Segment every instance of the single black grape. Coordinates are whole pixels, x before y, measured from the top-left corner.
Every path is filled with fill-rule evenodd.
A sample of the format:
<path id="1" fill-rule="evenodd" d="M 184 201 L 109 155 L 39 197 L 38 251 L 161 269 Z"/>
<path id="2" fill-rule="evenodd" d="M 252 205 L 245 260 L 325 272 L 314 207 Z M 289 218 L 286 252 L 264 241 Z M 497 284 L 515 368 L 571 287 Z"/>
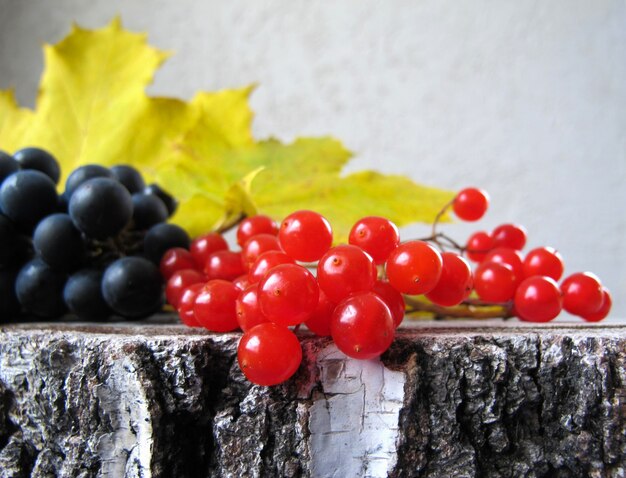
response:
<path id="1" fill-rule="evenodd" d="M 76 227 L 88 236 L 97 239 L 103 239 L 117 235 L 129 222 L 132 218 L 133 210 L 131 195 L 118 181 L 108 178 L 95 178 L 86 181 L 78 187 L 72 195 L 69 202 L 69 213 Z"/>
<path id="2" fill-rule="evenodd" d="M 30 170 L 23 170 L 15 173 L 5 179 L 0 188 L 0 208 L 4 214 L 16 224 L 20 230 L 30 233 L 39 221 L 48 215 L 56 211 L 58 199 L 55 186 L 51 179 L 40 171 Z"/>
<path id="3" fill-rule="evenodd" d="M 105 167 L 93 164 L 89 164 L 77 168 L 70 174 L 66 181 L 64 194 L 69 201 L 74 191 L 81 185 L 81 184 L 90 179 L 99 177 L 112 178 L 114 177 L 111 171 Z"/>
<path id="4" fill-rule="evenodd" d="M 40 148 L 28 147 L 19 150 L 12 155 L 20 165 L 22 169 L 29 170 L 36 170 L 41 172 L 48 176 L 53 181 L 55 185 L 58 183 L 60 176 L 60 167 L 56 159 L 48 152 Z"/>
<path id="5" fill-rule="evenodd" d="M 122 258 L 115 261 L 106 269 L 102 282 L 102 293 L 107 304 L 117 313 L 126 318 L 140 318 L 145 317 L 159 310 L 162 305 L 162 282 L 160 273 L 156 266 L 144 258 L 131 256 Z"/>
<path id="6" fill-rule="evenodd" d="M 139 230 L 143 230 L 148 229 L 154 225 L 165 221 L 168 216 L 167 208 L 161 199 L 155 195 L 139 193 L 132 195 L 133 207 L 133 220 L 135 228 Z"/>
<path id="7" fill-rule="evenodd" d="M 20 306 L 15 293 L 15 280 L 17 275 L 17 271 L 13 269 L 0 269 L 0 323 L 8 321 L 17 316 L 20 310 Z"/>
<path id="8" fill-rule="evenodd" d="M 102 289 L 101 285 L 104 272 L 96 269 L 83 269 L 70 276 L 65 286 L 63 294 L 65 303 L 71 313 L 75 314 L 79 319 L 87 321 L 99 321 L 108 318 L 112 313 L 102 294 Z"/>
<path id="9" fill-rule="evenodd" d="M 0 267 L 5 266 L 14 262 L 16 251 L 18 247 L 18 241 L 19 235 L 13 223 L 4 215 L 0 214 Z"/>
<path id="10" fill-rule="evenodd" d="M 68 272 L 76 269 L 84 261 L 85 249 L 81 233 L 75 226 L 69 215 L 61 213 L 57 213 L 44 218 L 35 229 L 33 237 L 33 243 L 35 250 L 47 264 L 57 270 Z"/>
<path id="11" fill-rule="evenodd" d="M 19 171 L 20 167 L 19 163 L 10 155 L 0 149 L 0 185 L 4 180 L 4 179 L 15 172 Z"/>
<path id="12" fill-rule="evenodd" d="M 19 302 L 26 311 L 36 316 L 46 318 L 53 318 L 60 317 L 65 311 L 65 305 L 63 299 L 63 290 L 66 280 L 66 275 L 54 270 L 39 258 L 35 258 L 24 265 L 18 274 L 15 283 L 15 291 Z"/>
<path id="13" fill-rule="evenodd" d="M 179 247 L 189 249 L 190 243 L 190 239 L 186 231 L 180 227 L 173 224 L 160 223 L 150 228 L 144 238 L 144 255 L 149 259 L 158 265 L 164 253 L 170 248 Z"/>
<path id="14" fill-rule="evenodd" d="M 129 165 L 118 165 L 111 168 L 111 172 L 116 179 L 126 187 L 131 194 L 140 193 L 145 187 L 145 183 L 139 171 L 135 168 Z"/>
<path id="15" fill-rule="evenodd" d="M 158 184 L 151 184 L 145 188 L 144 191 L 145 194 L 151 194 L 155 195 L 161 199 L 165 205 L 168 211 L 169 216 L 173 215 L 177 208 L 178 204 L 174 197 L 161 188 Z"/>

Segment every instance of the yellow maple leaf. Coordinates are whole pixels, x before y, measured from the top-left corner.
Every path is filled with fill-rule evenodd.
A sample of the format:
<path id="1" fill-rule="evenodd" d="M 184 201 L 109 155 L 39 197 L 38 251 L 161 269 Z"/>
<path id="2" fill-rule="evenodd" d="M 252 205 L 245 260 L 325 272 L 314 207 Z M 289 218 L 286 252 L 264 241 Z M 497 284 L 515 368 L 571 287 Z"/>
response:
<path id="1" fill-rule="evenodd" d="M 117 18 L 101 29 L 89 30 L 74 26 L 70 34 L 58 44 L 44 46 L 45 66 L 34 111 L 18 107 L 12 92 L 0 92 L 0 147 L 10 151 L 30 145 L 48 149 L 60 162 L 63 174 L 60 186 L 75 167 L 88 163 L 136 165 L 150 179 L 157 178 L 164 188 L 174 193 L 182 201 L 174 221 L 184 226 L 194 235 L 258 210 L 279 219 L 296 209 L 306 208 L 318 210 L 330 219 L 340 239 L 345 238 L 351 224 L 363 215 L 385 215 L 400 225 L 420 220 L 429 222 L 451 197 L 450 193 L 417 185 L 404 177 L 367 172 L 340 176 L 351 155 L 338 140 L 330 138 L 301 138 L 288 145 L 275 140 L 255 141 L 250 124 L 254 116 L 248 102 L 253 87 L 199 93 L 189 101 L 148 96 L 145 91 L 168 54 L 147 44 L 146 35 L 126 31 Z"/>

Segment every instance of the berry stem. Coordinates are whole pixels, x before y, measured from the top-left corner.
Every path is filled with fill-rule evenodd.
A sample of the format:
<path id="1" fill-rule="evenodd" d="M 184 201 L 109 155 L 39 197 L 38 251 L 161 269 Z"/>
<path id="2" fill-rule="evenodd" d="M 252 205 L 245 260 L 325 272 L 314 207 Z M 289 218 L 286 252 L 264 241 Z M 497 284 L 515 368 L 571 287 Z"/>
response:
<path id="1" fill-rule="evenodd" d="M 420 300 L 415 297 L 405 295 L 404 297 L 407 308 L 405 313 L 424 312 L 431 314 L 436 319 L 482 319 L 501 318 L 505 319 L 513 317 L 512 308 L 512 304 L 508 303 L 501 304 L 495 303 L 489 303 L 477 300 L 469 299 L 457 306 L 450 307 L 446 307 Z"/>

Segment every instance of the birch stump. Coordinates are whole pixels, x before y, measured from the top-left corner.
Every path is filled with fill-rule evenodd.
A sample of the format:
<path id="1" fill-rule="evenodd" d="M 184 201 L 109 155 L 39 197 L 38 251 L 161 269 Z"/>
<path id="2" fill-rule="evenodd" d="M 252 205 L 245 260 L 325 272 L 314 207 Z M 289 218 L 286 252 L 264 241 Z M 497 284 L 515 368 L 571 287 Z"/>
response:
<path id="1" fill-rule="evenodd" d="M 238 369 L 235 352 L 240 334 L 212 334 L 171 324 L 150 322 L 142 324 L 45 324 L 7 325 L 0 329 L 0 477 L 386 477 L 626 477 L 626 326 L 555 325 L 536 327 L 519 324 L 422 324 L 400 330 L 392 348 L 378 360 L 358 361 L 346 358 L 329 340 L 301 334 L 305 359 L 295 377 L 284 385 L 267 388 L 249 384 Z"/>

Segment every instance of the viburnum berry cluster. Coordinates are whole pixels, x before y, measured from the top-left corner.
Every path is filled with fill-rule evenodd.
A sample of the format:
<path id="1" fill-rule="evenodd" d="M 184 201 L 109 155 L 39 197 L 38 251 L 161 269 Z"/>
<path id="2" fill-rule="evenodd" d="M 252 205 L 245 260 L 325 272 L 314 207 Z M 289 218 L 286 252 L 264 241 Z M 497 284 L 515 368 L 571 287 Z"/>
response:
<path id="1" fill-rule="evenodd" d="M 339 349 L 349 356 L 358 359 L 374 358 L 385 352 L 393 342 L 395 331 L 407 313 L 430 313 L 440 317 L 518 317 L 524 321 L 545 322 L 554 318 L 564 309 L 591 322 L 605 318 L 611 306 L 611 294 L 592 273 L 578 273 L 571 275 L 558 285 L 564 269 L 560 254 L 551 247 L 536 248 L 524 256 L 520 252 L 526 242 L 526 232 L 522 226 L 505 224 L 488 233 L 483 231 L 473 234 L 464 247 L 436 229 L 439 219 L 451 208 L 461 220 L 474 221 L 485 215 L 489 202 L 487 194 L 480 189 L 466 188 L 436 216 L 431 237 L 401 243 L 398 228 L 390 220 L 380 217 L 364 217 L 351 228 L 348 244 L 334 245 L 331 224 L 317 212 L 305 210 L 295 211 L 278 225 L 270 218 L 262 215 L 246 218 L 239 224 L 236 237 L 241 250 L 233 251 L 219 232 L 212 232 L 192 240 L 190 250 L 175 248 L 165 253 L 160 264 L 161 272 L 167 281 L 166 297 L 186 325 L 203 327 L 214 332 L 244 331 L 237 350 L 240 369 L 250 381 L 262 385 L 274 385 L 285 381 L 295 373 L 302 361 L 302 350 L 295 330 L 303 324 L 314 334 L 331 337 Z M 473 270 L 468 259 L 477 264 Z"/>

